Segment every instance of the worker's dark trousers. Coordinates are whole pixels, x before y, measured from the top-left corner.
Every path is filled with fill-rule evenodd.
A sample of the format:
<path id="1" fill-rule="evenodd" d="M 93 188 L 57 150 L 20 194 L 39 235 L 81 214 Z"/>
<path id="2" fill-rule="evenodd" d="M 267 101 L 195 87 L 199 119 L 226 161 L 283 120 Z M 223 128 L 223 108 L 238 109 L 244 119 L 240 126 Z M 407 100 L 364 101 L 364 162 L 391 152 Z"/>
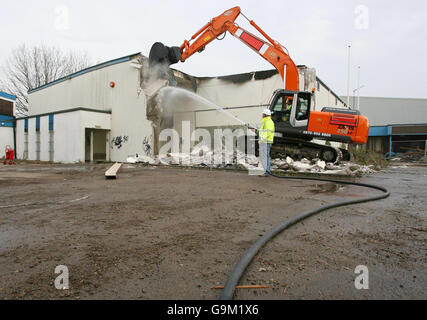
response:
<path id="1" fill-rule="evenodd" d="M 272 145 L 273 144 L 265 143 L 260 143 L 259 146 L 259 153 L 260 161 L 265 171 L 264 173 L 265 175 L 269 175 L 271 171 L 270 153 Z"/>

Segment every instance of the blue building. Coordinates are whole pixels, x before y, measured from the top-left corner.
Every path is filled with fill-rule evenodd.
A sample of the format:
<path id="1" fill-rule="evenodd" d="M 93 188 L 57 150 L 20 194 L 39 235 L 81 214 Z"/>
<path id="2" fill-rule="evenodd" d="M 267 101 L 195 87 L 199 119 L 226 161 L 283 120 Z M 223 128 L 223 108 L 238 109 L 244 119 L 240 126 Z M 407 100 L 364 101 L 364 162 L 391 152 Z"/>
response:
<path id="1" fill-rule="evenodd" d="M 395 98 L 367 97 L 360 97 L 360 112 L 364 115 L 368 117 L 370 124 L 369 138 L 366 147 L 368 150 L 386 154 L 391 152 L 396 153 L 408 153 L 416 151 L 419 152 L 425 151 L 427 144 L 427 99 Z M 356 101 L 356 97 L 352 97 L 350 101 Z"/>
<path id="2" fill-rule="evenodd" d="M 11 148 L 15 149 L 15 107 L 16 97 L 10 94 L 0 91 L 0 158 L 3 158 L 5 155 L 4 151 L 7 145 L 11 147 Z"/>

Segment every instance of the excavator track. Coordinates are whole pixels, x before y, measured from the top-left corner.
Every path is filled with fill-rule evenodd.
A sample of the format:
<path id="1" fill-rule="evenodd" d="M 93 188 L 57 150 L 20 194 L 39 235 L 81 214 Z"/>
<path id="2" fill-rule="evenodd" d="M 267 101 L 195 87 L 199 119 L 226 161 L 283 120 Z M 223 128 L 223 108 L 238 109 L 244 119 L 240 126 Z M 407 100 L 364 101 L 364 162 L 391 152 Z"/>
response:
<path id="1" fill-rule="evenodd" d="M 294 159 L 300 160 L 304 158 L 311 160 L 316 158 L 331 163 L 338 163 L 341 161 L 350 161 L 350 154 L 347 150 L 326 145 L 311 142 L 306 140 L 293 138 L 275 138 L 275 141 L 271 150 L 271 158 L 285 158 L 288 156 Z"/>

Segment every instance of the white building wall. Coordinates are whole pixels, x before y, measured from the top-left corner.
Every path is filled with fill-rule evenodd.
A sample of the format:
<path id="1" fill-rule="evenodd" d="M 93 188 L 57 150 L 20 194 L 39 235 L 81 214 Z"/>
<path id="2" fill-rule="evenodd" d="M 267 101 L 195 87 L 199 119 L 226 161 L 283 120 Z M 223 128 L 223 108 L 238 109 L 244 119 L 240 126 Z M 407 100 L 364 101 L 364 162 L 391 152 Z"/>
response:
<path id="1" fill-rule="evenodd" d="M 315 110 L 318 111 L 325 107 L 345 107 L 342 101 L 341 101 L 327 88 L 321 84 L 320 85 L 320 89 L 316 91 L 315 96 L 316 94 L 316 106 Z"/>
<path id="2" fill-rule="evenodd" d="M 24 119 L 20 120 L 17 119 L 16 124 L 16 157 L 19 159 L 23 159 L 24 155 L 24 140 L 25 136 L 24 127 Z"/>
<path id="3" fill-rule="evenodd" d="M 82 123 L 83 128 L 98 129 L 111 130 L 111 114 L 86 111 L 81 110 L 83 111 L 79 111 L 81 114 L 81 125 Z"/>
<path id="4" fill-rule="evenodd" d="M 277 89 L 283 88 L 282 81 L 280 75 L 276 75 L 264 80 L 253 80 L 241 83 L 234 83 L 216 78 L 203 80 L 199 83 L 197 90 L 197 94 L 222 107 L 235 107 L 268 104 L 273 92 Z"/>
<path id="5" fill-rule="evenodd" d="M 36 118 L 29 118 L 28 121 L 28 160 L 36 160 Z"/>
<path id="6" fill-rule="evenodd" d="M 40 90 L 34 91 L 29 94 L 29 116 L 34 115 L 81 107 L 109 111 L 112 107 L 112 99 L 122 91 L 120 88 L 129 84 L 126 80 L 131 72 L 138 72 L 128 64 L 130 62 L 124 62 L 106 67 L 86 73 L 71 79 L 47 87 Z M 111 80 L 116 82 L 116 87 L 111 89 L 110 85 Z"/>
<path id="7" fill-rule="evenodd" d="M 29 98 L 30 107 L 29 109 L 30 115 L 40 114 L 81 107 L 106 111 L 111 111 L 111 123 L 107 126 L 111 129 L 110 136 L 110 155 L 112 161 L 125 161 L 128 155 L 145 154 L 144 141 L 150 141 L 152 133 L 151 121 L 146 120 L 146 103 L 145 94 L 141 91 L 139 81 L 139 70 L 131 66 L 131 60 L 99 69 L 30 93 Z M 70 156 L 61 156 L 57 153 L 62 152 L 55 148 L 55 159 L 64 159 L 71 160 Z M 111 141 L 118 137 L 124 142 L 118 147 Z M 82 155 L 77 157 L 73 156 L 72 159 L 84 159 L 84 147 L 81 151 Z M 110 87 L 110 81 L 115 81 L 115 88 Z M 79 143 L 84 143 L 84 133 Z M 80 129 L 84 131 L 84 126 L 89 127 L 84 123 Z M 56 136 L 59 129 L 54 131 Z M 60 116 L 55 114 L 55 118 Z"/>
<path id="8" fill-rule="evenodd" d="M 195 119 L 195 125 L 197 128 L 204 127 L 229 126 L 237 126 L 242 124 L 242 123 L 226 114 L 220 111 L 197 111 Z M 245 123 L 249 123 L 253 125 L 261 125 L 262 121 L 262 117 L 261 116 L 262 112 L 265 107 L 254 107 L 250 108 L 242 108 L 236 109 L 226 110 L 228 114 L 230 114 L 234 116 Z"/>
<path id="9" fill-rule="evenodd" d="M 255 124 L 260 124 L 262 121 L 261 115 L 262 111 L 270 101 L 274 90 L 282 88 L 282 80 L 279 74 L 277 74 L 265 80 L 253 80 L 237 84 L 216 78 L 212 79 L 202 80 L 199 84 L 197 90 L 197 94 L 222 107 L 237 107 L 262 105 L 259 107 L 243 108 L 227 110 L 227 111 L 246 123 Z M 222 126 L 239 125 L 239 121 L 233 119 L 221 112 L 217 111 L 206 111 L 202 112 L 196 111 L 196 127 Z M 340 106 L 344 105 L 336 98 L 333 93 L 319 82 L 320 89 L 315 92 L 315 106 L 312 110 L 320 111 L 323 107 Z"/>
<path id="10" fill-rule="evenodd" d="M 6 155 L 5 154 L 5 149 L 8 144 L 12 149 L 15 149 L 14 142 L 14 137 L 13 128 L 11 127 L 0 127 L 0 158 L 1 158 Z"/>
<path id="11" fill-rule="evenodd" d="M 49 117 L 47 116 L 42 116 L 44 117 L 40 117 L 40 161 L 48 161 L 50 160 L 49 155 Z"/>
<path id="12" fill-rule="evenodd" d="M 138 75 L 134 73 L 132 77 L 129 78 L 130 82 L 126 85 L 120 87 L 121 94 L 114 97 L 113 102 L 111 132 L 111 140 L 120 138 L 123 141 L 120 147 L 112 143 L 110 144 L 111 158 L 112 161 L 125 161 L 129 155 L 141 154 L 145 155 L 143 142 L 145 138 L 149 140 L 152 134 L 152 130 L 151 121 L 146 120 L 146 100 L 145 95 L 142 91 L 139 95 L 137 88 L 139 84 L 136 80 Z M 126 100 L 121 98 L 126 96 Z"/>
<path id="13" fill-rule="evenodd" d="M 64 113 L 54 114 L 53 141 L 54 139 L 54 162 L 68 163 L 85 162 L 85 128 L 107 130 L 111 130 L 111 115 L 106 113 L 101 113 L 77 110 L 72 112 Z M 40 116 L 40 161 L 50 161 L 50 145 L 49 116 Z M 36 117 L 27 119 L 29 123 L 28 136 L 28 160 L 36 160 L 36 130 L 35 132 Z M 25 141 L 25 134 L 24 130 L 25 122 L 24 118 L 17 121 L 17 146 L 18 148 L 17 159 L 24 159 Z"/>
<path id="14" fill-rule="evenodd" d="M 283 88 L 283 81 L 278 74 L 264 80 L 252 80 L 241 83 L 235 83 L 217 78 L 202 80 L 199 84 L 197 90 L 197 94 L 219 106 L 229 108 L 247 106 L 252 106 L 247 108 L 231 109 L 226 111 L 242 121 L 246 123 L 257 125 L 261 124 L 262 120 L 260 116 L 261 112 L 268 104 L 274 91 Z M 197 111 L 195 118 L 195 127 L 199 128 L 203 127 L 232 126 L 240 125 L 242 123 L 220 111 L 212 110 L 214 111 Z"/>
<path id="15" fill-rule="evenodd" d="M 83 162 L 85 161 L 84 156 L 84 130 L 81 125 L 80 118 L 80 112 L 76 111 L 76 112 L 56 114 L 54 116 L 54 162 L 70 163 Z"/>

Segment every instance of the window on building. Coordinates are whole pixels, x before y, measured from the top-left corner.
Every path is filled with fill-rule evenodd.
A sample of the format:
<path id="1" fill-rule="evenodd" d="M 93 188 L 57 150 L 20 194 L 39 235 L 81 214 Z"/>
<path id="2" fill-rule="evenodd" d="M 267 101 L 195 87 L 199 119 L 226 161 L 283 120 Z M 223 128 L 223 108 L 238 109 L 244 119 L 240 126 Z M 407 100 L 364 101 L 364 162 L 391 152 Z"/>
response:
<path id="1" fill-rule="evenodd" d="M 55 115 L 51 114 L 49 116 L 49 131 L 53 131 L 54 129 L 54 116 Z"/>
<path id="2" fill-rule="evenodd" d="M 36 117 L 36 138 L 35 143 L 36 141 L 36 160 L 40 161 L 40 117 Z"/>
<path id="3" fill-rule="evenodd" d="M 28 159 L 28 133 L 25 133 L 24 136 L 24 146 L 23 159 L 26 160 Z"/>
<path id="4" fill-rule="evenodd" d="M 321 85 L 320 87 L 320 81 L 317 81 L 317 90 L 319 93 L 320 90 Z"/>
<path id="5" fill-rule="evenodd" d="M 0 114 L 2 115 L 11 116 L 15 115 L 13 113 L 13 107 L 14 103 L 10 101 L 2 99 L 0 99 Z"/>
<path id="6" fill-rule="evenodd" d="M 28 159 L 28 118 L 27 118 L 25 119 L 24 120 L 24 146 L 23 159 L 26 160 Z"/>
<path id="7" fill-rule="evenodd" d="M 55 115 L 51 114 L 49 116 L 49 161 L 52 162 L 54 161 L 54 121 L 54 116 Z"/>

